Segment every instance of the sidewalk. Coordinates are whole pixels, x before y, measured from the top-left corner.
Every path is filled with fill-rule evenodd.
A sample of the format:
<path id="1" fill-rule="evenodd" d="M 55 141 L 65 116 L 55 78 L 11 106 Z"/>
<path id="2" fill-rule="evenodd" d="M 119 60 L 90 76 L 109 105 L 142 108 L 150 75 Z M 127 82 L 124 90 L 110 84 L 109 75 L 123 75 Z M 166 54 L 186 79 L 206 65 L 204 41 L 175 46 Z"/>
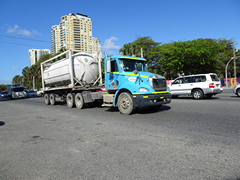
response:
<path id="1" fill-rule="evenodd" d="M 235 87 L 236 86 L 225 87 L 227 86 L 223 86 L 220 88 L 225 89 L 234 89 Z"/>

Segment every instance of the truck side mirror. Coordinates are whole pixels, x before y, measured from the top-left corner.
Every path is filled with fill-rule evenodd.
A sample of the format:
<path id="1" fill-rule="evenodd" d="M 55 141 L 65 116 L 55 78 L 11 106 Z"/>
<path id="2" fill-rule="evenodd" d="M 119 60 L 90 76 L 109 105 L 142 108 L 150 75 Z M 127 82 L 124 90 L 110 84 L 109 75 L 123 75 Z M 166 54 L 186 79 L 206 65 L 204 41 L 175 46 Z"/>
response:
<path id="1" fill-rule="evenodd" d="M 111 72 L 111 62 L 112 61 L 108 60 L 106 62 L 106 72 L 109 73 Z"/>

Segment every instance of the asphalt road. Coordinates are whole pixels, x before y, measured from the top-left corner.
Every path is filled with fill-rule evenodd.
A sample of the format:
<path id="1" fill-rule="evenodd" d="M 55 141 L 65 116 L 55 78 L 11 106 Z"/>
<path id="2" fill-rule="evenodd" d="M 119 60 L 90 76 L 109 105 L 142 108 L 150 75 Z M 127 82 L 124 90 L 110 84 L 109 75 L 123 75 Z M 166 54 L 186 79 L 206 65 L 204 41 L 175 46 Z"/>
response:
<path id="1" fill-rule="evenodd" d="M 22 180 L 45 179 L 84 179 L 88 180 L 107 179 L 157 179 L 221 179 L 225 180 L 240 179 L 240 107 L 239 109 L 240 99 L 229 90 L 225 90 L 222 94 L 216 96 L 211 99 L 199 100 L 194 100 L 190 97 L 181 97 L 177 99 L 173 99 L 171 103 L 163 106 L 156 112 L 147 108 L 139 110 L 134 114 L 129 116 L 121 115 L 116 108 L 91 107 L 80 110 L 76 108 L 70 109 L 64 104 L 49 106 L 45 105 L 42 98 L 34 98 L 14 100 L 0 100 L 0 180 L 18 179 Z"/>

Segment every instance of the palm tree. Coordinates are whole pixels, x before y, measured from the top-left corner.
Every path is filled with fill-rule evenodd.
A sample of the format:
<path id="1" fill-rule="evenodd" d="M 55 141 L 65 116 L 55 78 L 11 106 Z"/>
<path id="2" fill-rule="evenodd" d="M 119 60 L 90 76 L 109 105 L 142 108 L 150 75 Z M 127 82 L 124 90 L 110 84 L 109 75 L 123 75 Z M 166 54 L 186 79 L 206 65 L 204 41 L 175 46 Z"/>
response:
<path id="1" fill-rule="evenodd" d="M 126 43 L 128 44 L 124 44 L 123 47 L 118 51 L 124 54 L 122 55 L 129 55 L 130 56 L 135 55 L 139 55 L 140 54 L 140 50 L 137 48 L 135 44 L 131 43 Z"/>
<path id="2" fill-rule="evenodd" d="M 30 69 L 31 75 L 35 77 L 33 78 L 37 78 L 36 79 L 35 83 L 36 81 L 36 87 L 38 90 L 38 79 L 42 78 L 41 77 L 41 70 L 40 65 L 37 65 L 35 64 L 31 66 Z"/>
<path id="3" fill-rule="evenodd" d="M 37 75 L 37 71 L 38 65 L 35 64 L 33 65 L 29 68 L 29 70 L 32 80 L 33 78 L 36 83 L 35 79 Z M 35 84 L 33 84 L 33 91 L 35 88 Z"/>
<path id="4" fill-rule="evenodd" d="M 32 78 L 31 73 L 30 75 L 30 70 L 28 66 L 26 66 L 22 71 L 23 76 L 24 80 L 23 79 L 24 83 L 23 82 L 24 86 L 25 87 L 28 89 L 30 89 L 31 85 L 30 85 Z M 28 82 L 28 87 L 27 85 Z"/>
<path id="5" fill-rule="evenodd" d="M 17 75 L 13 77 L 15 78 L 12 79 L 12 84 L 22 84 L 22 82 L 23 76 Z"/>

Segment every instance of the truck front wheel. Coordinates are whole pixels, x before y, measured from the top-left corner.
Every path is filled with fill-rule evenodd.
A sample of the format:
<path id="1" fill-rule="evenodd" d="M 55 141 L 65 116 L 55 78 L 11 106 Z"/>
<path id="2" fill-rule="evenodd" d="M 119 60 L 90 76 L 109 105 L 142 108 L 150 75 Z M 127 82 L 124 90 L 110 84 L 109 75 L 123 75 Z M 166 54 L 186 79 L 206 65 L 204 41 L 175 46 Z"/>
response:
<path id="1" fill-rule="evenodd" d="M 124 92 L 120 94 L 118 98 L 118 103 L 117 103 L 119 111 L 123 114 L 129 115 L 130 114 L 134 112 L 135 110 L 135 105 L 131 95 L 127 92 Z"/>
<path id="2" fill-rule="evenodd" d="M 68 93 L 67 96 L 66 100 L 67 104 L 67 105 L 69 108 L 73 108 L 75 104 L 75 94 L 71 93 Z"/>
<path id="3" fill-rule="evenodd" d="M 75 97 L 75 102 L 76 106 L 78 109 L 82 109 L 84 105 L 84 102 L 83 97 L 81 93 L 77 93 Z"/>
<path id="4" fill-rule="evenodd" d="M 44 95 L 44 100 L 46 105 L 49 105 L 50 103 L 49 94 L 48 93 Z"/>

